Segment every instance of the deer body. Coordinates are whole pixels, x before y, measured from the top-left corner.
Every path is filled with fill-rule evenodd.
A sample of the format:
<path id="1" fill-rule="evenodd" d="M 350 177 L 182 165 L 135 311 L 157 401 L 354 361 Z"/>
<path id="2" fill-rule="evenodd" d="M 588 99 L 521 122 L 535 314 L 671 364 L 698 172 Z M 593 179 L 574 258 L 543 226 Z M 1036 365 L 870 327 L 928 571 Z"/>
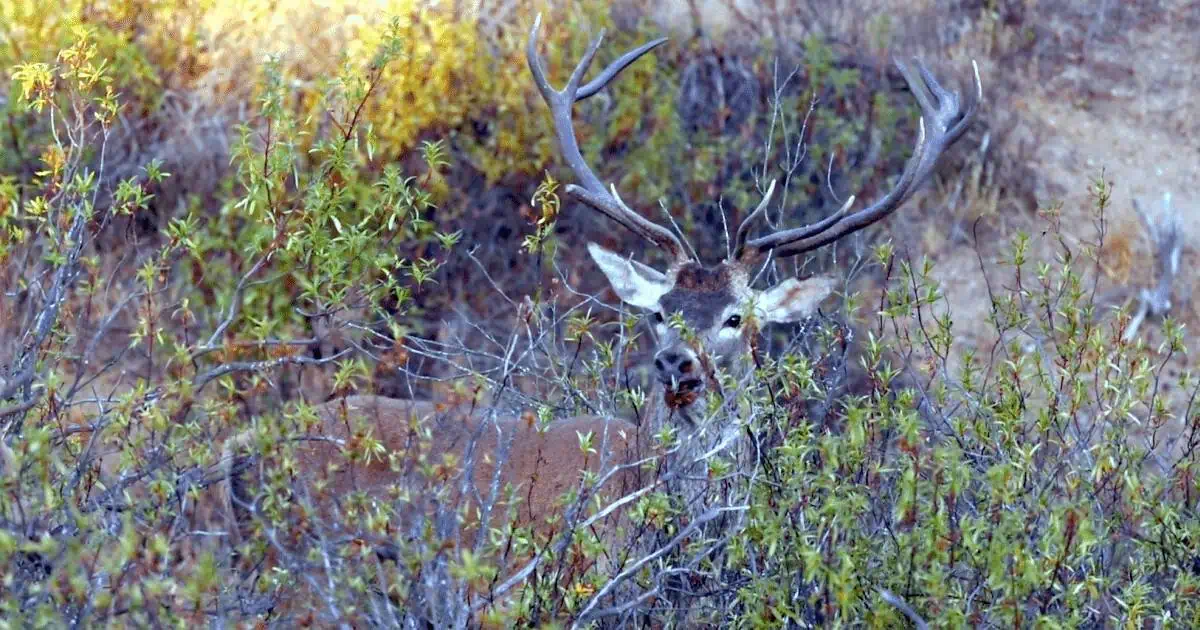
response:
<path id="1" fill-rule="evenodd" d="M 587 249 L 622 302 L 647 312 L 655 341 L 654 369 L 658 390 L 649 422 L 639 425 L 617 418 L 582 416 L 558 420 L 542 431 L 520 417 L 491 418 L 477 410 L 456 409 L 443 414 L 431 403 L 355 395 L 318 406 L 320 440 L 303 442 L 296 455 L 295 466 L 317 490 L 311 494 L 332 513 L 355 495 L 407 505 L 416 521 L 436 503 L 464 506 L 466 534 L 476 533 L 475 513 L 498 488 L 515 487 L 521 500 L 516 522 L 548 533 L 564 526 L 546 521 L 546 515 L 563 514 L 561 496 L 579 485 L 583 470 L 603 478 L 598 490 L 605 501 L 628 498 L 608 515 L 619 518 L 587 523 L 607 543 L 620 546 L 630 534 L 620 514 L 650 487 L 664 487 L 671 493 L 689 498 L 706 492 L 706 462 L 716 455 L 734 462 L 734 474 L 746 474 L 755 465 L 742 418 L 732 407 L 721 382 L 747 382 L 751 374 L 753 342 L 763 324 L 800 321 L 810 316 L 837 285 L 832 278 L 788 279 L 762 291 L 750 287 L 758 265 L 768 257 L 792 256 L 820 247 L 888 216 L 910 198 L 916 186 L 928 178 L 939 155 L 964 132 L 979 99 L 964 110 L 958 94 L 944 89 L 922 65 L 916 74 L 898 63 L 924 113 L 914 152 L 894 188 L 870 206 L 851 214 L 852 196 L 839 211 L 814 224 L 751 238 L 752 227 L 769 206 L 776 185 L 772 180 L 760 204 L 739 227 L 728 258 L 710 266 L 692 258 L 674 234 L 626 206 L 613 188 L 605 187 L 582 157 L 572 123 L 573 103 L 597 93 L 623 69 L 666 40 L 656 40 L 620 56 L 588 84 L 582 79 L 602 40 L 595 39 L 561 91 L 551 87 L 536 49 L 540 15 L 530 33 L 527 55 L 534 82 L 550 109 L 560 150 L 577 183 L 565 187 L 568 195 L 666 251 L 673 262 L 662 272 L 591 243 Z M 254 500 L 245 471 L 230 476 L 236 530 L 243 531 Z M 398 489 L 415 480 L 431 489 L 422 509 L 410 498 L 398 501 Z M 380 443 L 374 458 L 347 457 L 367 437 Z M 370 542 L 381 549 L 405 540 L 404 533 L 383 535 Z M 666 428 L 678 442 L 660 447 L 652 437 Z M 592 453 L 581 450 L 581 437 L 590 434 L 596 447 Z M 249 434 L 231 443 L 235 449 L 251 442 Z M 493 509 L 489 524 L 497 524 L 504 511 Z M 602 592 L 579 614 L 586 619 Z M 711 414 L 713 397 L 724 402 Z M 976 71 L 976 92 L 982 97 Z"/>
<path id="2" fill-rule="evenodd" d="M 472 525 L 482 500 L 488 503 L 493 488 L 513 487 L 521 501 L 516 513 L 516 524 L 546 531 L 546 516 L 562 512 L 554 506 L 586 470 L 597 474 L 637 460 L 638 427 L 624 420 L 585 415 L 567 419 L 542 432 L 531 419 L 514 417 L 484 418 L 485 414 L 443 409 L 431 402 L 358 395 L 335 399 L 313 408 L 319 418 L 318 431 L 296 445 L 295 456 L 309 475 L 305 481 L 322 488 L 316 502 L 328 505 L 358 495 L 377 499 L 397 496 L 397 491 L 418 487 L 446 490 L 445 494 L 414 497 L 413 501 L 434 500 L 468 508 L 465 515 Z M 231 476 L 232 509 L 242 531 L 254 498 L 246 485 L 252 479 L 245 472 Z M 615 472 L 601 490 L 629 487 L 635 480 L 636 470 L 629 467 Z M 382 448 L 373 458 L 346 456 L 360 440 L 376 440 Z M 597 453 L 586 453 L 581 447 L 581 436 L 594 435 Z M 502 507 L 490 513 L 490 525 L 505 516 Z M 253 436 L 245 434 L 232 443 L 245 448 Z"/>

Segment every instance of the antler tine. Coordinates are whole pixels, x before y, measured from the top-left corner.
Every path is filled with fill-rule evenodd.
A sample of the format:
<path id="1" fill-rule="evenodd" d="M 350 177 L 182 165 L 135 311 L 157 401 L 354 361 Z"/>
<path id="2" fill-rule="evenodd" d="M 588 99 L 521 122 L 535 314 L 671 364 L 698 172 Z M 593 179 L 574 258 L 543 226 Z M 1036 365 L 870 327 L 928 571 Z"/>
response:
<path id="1" fill-rule="evenodd" d="M 734 248 L 730 258 L 736 260 L 741 259 L 746 251 L 747 238 L 754 224 L 766 210 L 772 197 L 776 183 L 773 179 L 768 189 L 758 207 L 744 219 L 737 230 Z M 811 225 L 786 231 L 787 235 L 794 239 L 804 238 L 827 229 L 847 212 L 856 199 L 852 194 L 835 213 L 816 223 Z"/>
<path id="2" fill-rule="evenodd" d="M 740 258 L 753 258 L 772 250 L 777 257 L 791 256 L 818 248 L 883 219 L 901 206 L 930 175 L 937 161 L 947 148 L 960 138 L 972 120 L 982 99 L 982 85 L 976 63 L 972 63 L 977 97 L 964 108 L 959 93 L 945 89 L 919 59 L 915 61 L 918 72 L 914 73 L 907 65 L 896 61 L 922 111 L 914 151 L 895 186 L 875 203 L 853 214 L 846 214 L 854 200 L 853 196 L 834 214 L 812 225 L 777 232 L 746 242 Z"/>
<path id="3" fill-rule="evenodd" d="M 535 84 L 550 109 L 560 150 L 569 167 L 578 179 L 578 185 L 573 184 L 566 186 L 566 192 L 604 215 L 665 250 L 677 260 L 687 257 L 679 239 L 668 229 L 647 219 L 629 208 L 610 193 L 583 158 L 573 127 L 572 109 L 575 102 L 596 94 L 624 69 L 646 53 L 665 42 L 667 38 L 661 38 L 642 45 L 622 55 L 603 70 L 596 78 L 580 87 L 580 83 L 600 46 L 604 35 L 603 31 L 592 41 L 562 90 L 556 90 L 551 86 L 536 47 L 542 16 L 538 14 L 531 29 L 526 51 L 527 59 Z"/>
<path id="4" fill-rule="evenodd" d="M 746 241 L 753 223 L 765 212 L 773 196 L 776 184 L 776 180 L 772 179 L 764 196 L 755 210 L 745 217 L 739 226 L 736 232 L 734 244 L 732 251 L 731 258 L 735 260 L 739 258 L 744 250 Z"/>

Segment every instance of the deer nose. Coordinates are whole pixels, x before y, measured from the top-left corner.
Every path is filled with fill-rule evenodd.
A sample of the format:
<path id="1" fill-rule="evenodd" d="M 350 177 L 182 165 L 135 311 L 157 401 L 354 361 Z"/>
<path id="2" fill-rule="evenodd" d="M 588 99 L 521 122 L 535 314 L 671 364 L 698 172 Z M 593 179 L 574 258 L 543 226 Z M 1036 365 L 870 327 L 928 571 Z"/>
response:
<path id="1" fill-rule="evenodd" d="M 660 378 L 665 381 L 676 380 L 681 380 L 692 373 L 696 364 L 695 355 L 689 350 L 682 350 L 675 347 L 658 352 L 654 360 L 654 364 Z"/>

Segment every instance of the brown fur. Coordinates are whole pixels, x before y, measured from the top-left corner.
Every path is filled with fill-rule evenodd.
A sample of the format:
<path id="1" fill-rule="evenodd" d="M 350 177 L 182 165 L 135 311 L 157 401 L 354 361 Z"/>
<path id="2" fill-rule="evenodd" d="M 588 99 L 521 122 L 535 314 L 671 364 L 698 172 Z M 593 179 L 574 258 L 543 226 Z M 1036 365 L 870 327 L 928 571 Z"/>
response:
<path id="1" fill-rule="evenodd" d="M 464 545 L 472 541 L 479 523 L 473 518 L 480 503 L 473 490 L 488 498 L 498 464 L 500 488 L 512 483 L 521 502 L 516 512 L 516 526 L 529 526 L 545 537 L 560 533 L 563 520 L 550 525 L 546 517 L 565 513 L 560 501 L 566 492 L 579 487 L 582 469 L 603 475 L 617 465 L 638 461 L 649 439 L 638 427 L 622 419 L 581 416 L 558 421 L 540 433 L 531 417 L 503 417 L 492 421 L 463 409 L 440 411 L 434 403 L 369 396 L 350 396 L 315 407 L 321 421 L 320 435 L 325 441 L 307 440 L 297 443 L 295 455 L 301 478 L 310 490 L 318 479 L 329 486 L 314 497 L 318 514 L 329 523 L 336 504 L 359 491 L 376 500 L 390 500 L 392 487 L 411 489 L 421 502 L 421 493 L 442 492 L 443 505 L 468 507 L 461 532 Z M 254 499 L 255 466 L 233 475 L 237 455 L 253 441 L 247 432 L 226 444 L 224 463 L 230 470 L 224 500 L 235 541 L 252 534 L 252 520 L 247 504 Z M 640 473 L 631 467 L 613 475 L 600 491 L 604 505 L 640 486 Z M 367 462 L 351 461 L 343 445 L 362 438 L 364 429 L 385 447 L 386 453 Z M 467 449 L 476 435 L 474 464 L 467 494 L 463 496 L 461 472 Z M 613 517 L 596 522 L 601 537 L 612 541 L 623 511 L 617 511 Z M 385 550 L 403 535 L 361 541 L 375 546 L 382 557 L 393 557 Z M 592 433 L 596 452 L 584 453 L 580 446 L 580 434 Z M 501 526 L 508 513 L 500 505 L 491 512 L 490 526 Z M 432 479 L 422 476 L 420 464 L 435 465 Z M 401 530 L 418 514 L 400 514 Z M 505 443 L 511 440 L 507 457 L 497 461 Z M 459 462 L 438 468 L 448 454 Z M 521 566 L 519 558 L 507 570 Z M 417 436 L 427 430 L 428 441 Z"/>
<path id="2" fill-rule="evenodd" d="M 728 292 L 730 287 L 734 285 L 733 276 L 739 271 L 728 263 L 722 263 L 708 268 L 696 262 L 690 262 L 679 267 L 675 279 L 674 288 L 690 292 Z"/>
<path id="3" fill-rule="evenodd" d="M 685 392 L 681 392 L 670 390 L 664 391 L 664 401 L 668 408 L 675 409 L 680 409 L 688 407 L 696 402 L 699 398 L 700 393 L 699 390 L 690 390 Z M 710 379 L 708 381 L 711 387 L 715 381 Z"/>

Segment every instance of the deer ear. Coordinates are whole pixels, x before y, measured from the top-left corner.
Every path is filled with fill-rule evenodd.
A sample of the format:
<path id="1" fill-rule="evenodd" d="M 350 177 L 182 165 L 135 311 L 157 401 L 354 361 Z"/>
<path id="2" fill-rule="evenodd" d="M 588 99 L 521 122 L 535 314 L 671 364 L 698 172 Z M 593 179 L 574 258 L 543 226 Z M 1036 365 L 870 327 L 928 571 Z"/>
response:
<path id="1" fill-rule="evenodd" d="M 831 294 L 835 286 L 833 278 L 826 276 L 817 276 L 803 280 L 791 278 L 758 294 L 756 305 L 759 318 L 765 323 L 782 323 L 800 321 L 811 315 L 816 309 L 820 302 Z"/>
<path id="2" fill-rule="evenodd" d="M 666 276 L 650 267 L 622 257 L 594 243 L 588 243 L 588 252 L 606 276 L 610 284 L 623 302 L 634 306 L 649 309 L 657 308 L 659 299 L 670 290 L 671 285 Z"/>

